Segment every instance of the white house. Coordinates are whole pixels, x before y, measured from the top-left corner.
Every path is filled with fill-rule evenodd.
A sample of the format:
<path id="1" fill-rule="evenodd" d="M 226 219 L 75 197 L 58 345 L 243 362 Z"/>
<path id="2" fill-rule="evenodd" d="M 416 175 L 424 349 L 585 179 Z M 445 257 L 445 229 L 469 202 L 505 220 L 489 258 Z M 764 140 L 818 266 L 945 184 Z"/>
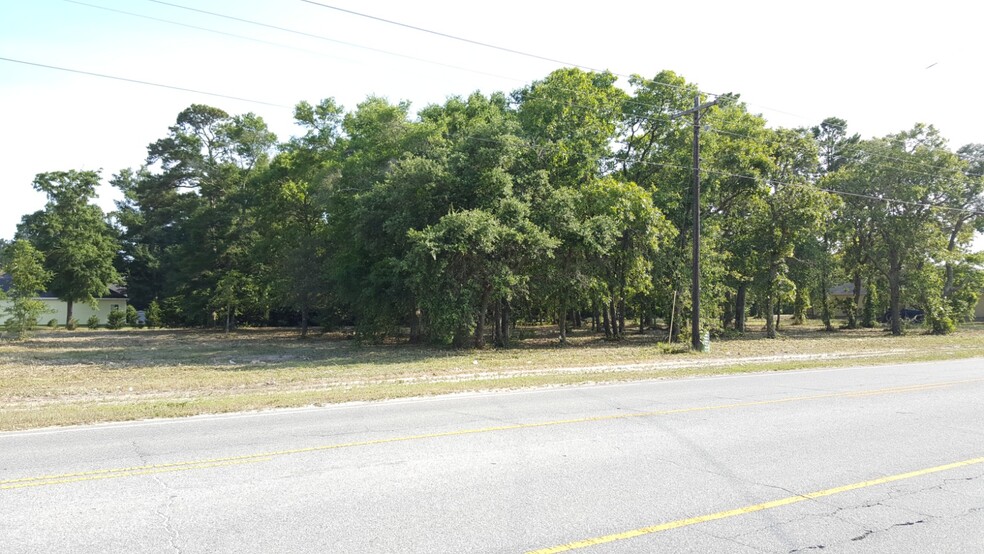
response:
<path id="1" fill-rule="evenodd" d="M 97 315 L 101 324 L 107 324 L 110 312 L 118 310 L 126 311 L 127 303 L 127 298 L 124 288 L 112 284 L 104 296 L 96 299 L 95 307 L 82 303 L 77 302 L 73 304 L 73 316 L 81 325 L 85 325 L 91 316 Z M 37 298 L 45 304 L 47 311 L 39 319 L 39 324 L 43 325 L 54 318 L 60 325 L 64 325 L 67 315 L 67 303 L 45 291 Z M 9 275 L 3 274 L 0 277 L 0 290 L 7 291 L 11 284 Z M 5 310 L 10 301 L 0 300 L 0 324 L 3 320 Z"/>

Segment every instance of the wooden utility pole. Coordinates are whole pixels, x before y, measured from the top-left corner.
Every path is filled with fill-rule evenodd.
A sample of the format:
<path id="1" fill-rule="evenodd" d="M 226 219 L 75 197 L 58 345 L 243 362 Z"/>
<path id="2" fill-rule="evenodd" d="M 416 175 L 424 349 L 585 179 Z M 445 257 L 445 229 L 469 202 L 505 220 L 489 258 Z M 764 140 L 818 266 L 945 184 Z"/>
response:
<path id="1" fill-rule="evenodd" d="M 701 111 L 717 104 L 721 98 L 701 104 L 699 92 L 694 98 L 694 108 L 676 114 L 671 118 L 675 118 L 690 114 L 693 114 L 693 187 L 692 194 L 693 232 L 692 267 L 692 291 L 691 338 L 692 350 L 699 351 L 705 350 L 700 331 L 700 297 L 701 293 L 700 272 L 700 240 L 701 224 L 700 201 L 700 151 L 699 140 Z"/>

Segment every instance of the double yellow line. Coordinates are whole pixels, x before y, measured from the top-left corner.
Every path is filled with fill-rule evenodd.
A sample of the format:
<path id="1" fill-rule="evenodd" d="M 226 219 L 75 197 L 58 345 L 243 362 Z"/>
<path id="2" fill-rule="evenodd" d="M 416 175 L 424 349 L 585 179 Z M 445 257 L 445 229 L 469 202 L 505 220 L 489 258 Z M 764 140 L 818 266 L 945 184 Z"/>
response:
<path id="1" fill-rule="evenodd" d="M 702 523 L 738 516 L 847 492 L 855 490 L 927 475 L 984 463 L 984 456 L 971 459 L 919 470 L 879 478 L 794 496 L 787 497 L 767 502 L 690 518 L 677 520 L 638 529 L 581 540 L 557 546 L 530 551 L 526 554 L 555 554 L 638 537 Z"/>
<path id="2" fill-rule="evenodd" d="M 833 398 L 851 398 L 929 390 L 984 381 L 984 377 L 935 383 L 858 391 L 849 391 L 724 404 L 654 411 L 650 411 L 507 425 L 403 436 L 258 453 L 239 456 L 208 459 L 163 464 L 94 470 L 90 471 L 0 480 L 0 490 L 7 490 L 56 485 L 88 481 L 120 478 L 221 467 L 268 461 L 276 457 L 340 449 L 498 432 L 587 423 L 733 409 Z"/>

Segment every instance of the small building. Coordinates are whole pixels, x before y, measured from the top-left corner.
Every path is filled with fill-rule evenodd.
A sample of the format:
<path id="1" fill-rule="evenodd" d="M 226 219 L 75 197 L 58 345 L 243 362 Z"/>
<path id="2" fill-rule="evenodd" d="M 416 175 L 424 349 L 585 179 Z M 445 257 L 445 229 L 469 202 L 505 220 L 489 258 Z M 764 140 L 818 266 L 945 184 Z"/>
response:
<path id="1" fill-rule="evenodd" d="M 854 299 L 854 283 L 844 283 L 832 287 L 828 289 L 828 295 L 831 301 L 831 311 L 833 316 L 838 317 L 846 317 L 846 315 L 843 302 Z M 862 305 L 867 291 L 862 286 L 860 301 Z"/>
<path id="2" fill-rule="evenodd" d="M 118 310 L 126 311 L 127 303 L 127 296 L 124 288 L 117 285 L 111 285 L 102 297 L 96 299 L 95 307 L 85 303 L 77 302 L 73 304 L 73 317 L 83 326 L 94 314 L 98 317 L 101 325 L 107 324 L 110 312 Z M 67 317 L 67 303 L 47 291 L 37 297 L 46 305 L 46 311 L 39 319 L 38 324 L 42 325 L 54 318 L 60 325 L 64 325 Z M 0 290 L 7 292 L 11 285 L 10 275 L 0 273 Z M 10 301 L 0 300 L 0 325 L 4 318 L 3 312 Z"/>
<path id="3" fill-rule="evenodd" d="M 975 319 L 979 321 L 984 321 L 984 291 L 982 291 L 975 309 Z"/>

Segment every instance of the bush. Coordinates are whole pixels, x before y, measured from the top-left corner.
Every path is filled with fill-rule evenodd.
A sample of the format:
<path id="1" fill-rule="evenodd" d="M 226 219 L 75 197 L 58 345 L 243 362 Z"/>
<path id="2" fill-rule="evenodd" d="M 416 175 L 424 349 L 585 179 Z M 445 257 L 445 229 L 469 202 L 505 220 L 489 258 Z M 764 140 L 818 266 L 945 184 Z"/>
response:
<path id="1" fill-rule="evenodd" d="M 138 313 L 135 307 L 131 305 L 127 305 L 125 313 L 125 321 L 127 326 L 134 327 L 138 325 Z"/>
<path id="2" fill-rule="evenodd" d="M 107 319 L 107 326 L 111 329 L 121 329 L 127 321 L 127 314 L 121 310 L 112 310 Z M 98 317 L 96 322 L 98 326 Z"/>
<path id="3" fill-rule="evenodd" d="M 90 329 L 94 330 L 100 328 L 100 323 L 98 315 L 92 315 L 87 321 L 86 326 Z"/>
<path id="4" fill-rule="evenodd" d="M 73 318 L 72 318 L 67 321 L 66 325 L 66 329 L 69 330 L 73 330 L 77 329 L 78 325 L 78 323 L 77 319 Z"/>
<path id="5" fill-rule="evenodd" d="M 52 328 L 57 328 L 59 324 L 57 319 L 53 318 L 46 323 L 47 327 Z"/>
<path id="6" fill-rule="evenodd" d="M 161 327 L 163 319 L 162 311 L 159 304 L 155 299 L 150 304 L 145 315 L 148 327 L 154 328 Z"/>

